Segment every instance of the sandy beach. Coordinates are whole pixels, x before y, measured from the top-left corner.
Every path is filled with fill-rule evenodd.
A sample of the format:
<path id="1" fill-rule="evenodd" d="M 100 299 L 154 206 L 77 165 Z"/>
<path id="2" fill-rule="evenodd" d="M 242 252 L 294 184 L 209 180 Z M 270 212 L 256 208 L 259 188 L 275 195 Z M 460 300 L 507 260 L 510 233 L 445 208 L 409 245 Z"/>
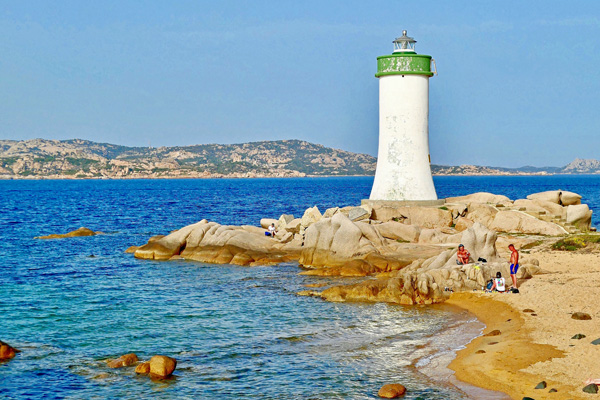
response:
<path id="1" fill-rule="evenodd" d="M 448 303 L 464 308 L 476 315 L 486 326 L 483 336 L 476 338 L 464 349 L 458 352 L 456 359 L 448 366 L 455 371 L 458 379 L 477 386 L 506 393 L 514 399 L 529 397 L 536 399 L 587 399 L 596 396 L 582 391 L 587 378 L 600 378 L 600 347 L 590 343 L 600 337 L 600 310 L 596 302 L 600 291 L 600 251 L 585 249 L 576 252 L 554 251 L 543 245 L 543 249 L 532 250 L 530 255 L 540 260 L 540 267 L 547 272 L 520 283 L 520 294 L 487 294 L 479 292 L 453 294 Z M 571 317 L 573 312 L 584 312 L 591 316 L 592 320 L 576 320 Z M 534 389 L 542 380 L 547 383 L 546 389 Z M 508 252 L 499 247 L 499 254 L 508 258 Z M 571 337 L 580 333 L 587 337 L 578 340 Z"/>

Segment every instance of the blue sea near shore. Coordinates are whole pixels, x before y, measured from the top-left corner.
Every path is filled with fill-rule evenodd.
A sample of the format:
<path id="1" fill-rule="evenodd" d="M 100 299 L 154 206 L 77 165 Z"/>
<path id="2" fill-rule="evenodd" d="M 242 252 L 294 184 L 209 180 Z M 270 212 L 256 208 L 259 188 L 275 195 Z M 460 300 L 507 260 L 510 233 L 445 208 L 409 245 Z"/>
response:
<path id="1" fill-rule="evenodd" d="M 0 398 L 170 398 L 353 399 L 376 398 L 377 389 L 384 383 L 401 382 L 410 389 L 406 399 L 463 399 L 468 397 L 453 386 L 434 381 L 413 368 L 415 359 L 430 357 L 432 351 L 450 351 L 473 334 L 471 316 L 443 306 L 407 307 L 382 304 L 337 304 L 295 295 L 306 284 L 331 280 L 299 276 L 297 264 L 263 267 L 218 266 L 186 261 L 166 262 L 140 261 L 123 252 L 128 246 L 144 244 L 151 235 L 162 234 L 205 218 L 224 224 L 258 224 L 260 218 L 289 213 L 299 216 L 306 208 L 316 205 L 322 210 L 333 206 L 356 205 L 369 195 L 373 177 L 330 178 L 186 180 L 56 181 L 0 181 L 0 316 L 0 338 L 23 351 L 13 360 L 0 364 Z M 486 191 L 521 199 L 530 193 L 558 188 L 578 192 L 594 211 L 600 203 L 600 176 L 550 176 L 546 177 L 435 177 L 439 197 Z M 174 379 L 156 382 L 135 375 L 131 369 L 109 370 L 101 360 L 134 351 L 142 360 L 159 353 L 176 357 L 178 366 Z M 81 226 L 103 231 L 105 235 L 57 240 L 34 240 L 34 236 L 71 231 Z M 457 334 L 442 335 L 450 326 Z"/>

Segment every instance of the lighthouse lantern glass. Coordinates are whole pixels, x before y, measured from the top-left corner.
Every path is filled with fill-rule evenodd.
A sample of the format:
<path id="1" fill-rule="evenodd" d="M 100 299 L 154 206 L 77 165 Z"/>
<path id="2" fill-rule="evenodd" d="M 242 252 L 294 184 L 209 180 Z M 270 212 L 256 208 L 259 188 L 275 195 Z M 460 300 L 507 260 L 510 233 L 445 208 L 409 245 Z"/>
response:
<path id="1" fill-rule="evenodd" d="M 407 32 L 405 29 L 402 36 L 397 38 L 393 41 L 394 45 L 394 53 L 401 52 L 416 52 L 414 51 L 416 41 L 414 38 L 407 36 Z"/>

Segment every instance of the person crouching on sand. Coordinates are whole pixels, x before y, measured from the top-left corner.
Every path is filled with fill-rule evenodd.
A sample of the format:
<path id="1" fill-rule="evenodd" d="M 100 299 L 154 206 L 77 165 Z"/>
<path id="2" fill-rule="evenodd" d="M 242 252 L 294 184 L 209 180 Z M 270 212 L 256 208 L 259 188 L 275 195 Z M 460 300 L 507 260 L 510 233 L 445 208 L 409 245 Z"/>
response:
<path id="1" fill-rule="evenodd" d="M 511 244 L 507 247 L 511 250 L 510 263 L 510 274 L 512 282 L 512 287 L 516 289 L 518 289 L 516 276 L 519 266 L 518 261 L 519 263 L 519 254 L 513 244 Z"/>
<path id="2" fill-rule="evenodd" d="M 470 254 L 466 249 L 465 251 L 464 245 L 460 244 L 458 248 L 457 255 L 457 265 L 465 265 L 469 263 Z"/>
<path id="3" fill-rule="evenodd" d="M 494 289 L 500 292 L 504 293 L 506 290 L 505 283 L 505 279 L 502 277 L 501 272 L 497 272 L 496 277 L 493 281 L 493 285 L 490 291 L 494 292 Z"/>

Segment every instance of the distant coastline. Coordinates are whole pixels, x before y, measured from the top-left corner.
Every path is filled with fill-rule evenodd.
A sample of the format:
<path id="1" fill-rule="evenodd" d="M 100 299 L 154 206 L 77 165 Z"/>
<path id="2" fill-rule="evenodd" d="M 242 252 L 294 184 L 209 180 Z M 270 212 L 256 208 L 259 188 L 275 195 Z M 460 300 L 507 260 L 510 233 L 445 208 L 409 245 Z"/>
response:
<path id="1" fill-rule="evenodd" d="M 35 139 L 23 141 L 0 140 L 0 179 L 179 179 L 324 177 L 343 176 L 374 176 L 378 159 L 370 155 L 349 152 L 299 140 L 266 141 L 236 144 L 211 144 L 169 147 L 130 147 L 77 139 L 60 141 L 56 140 Z M 511 168 L 467 165 L 453 166 L 431 165 L 433 176 L 530 176 L 596 174 L 600 173 L 600 161 L 577 159 L 563 167 L 530 167 Z"/>

